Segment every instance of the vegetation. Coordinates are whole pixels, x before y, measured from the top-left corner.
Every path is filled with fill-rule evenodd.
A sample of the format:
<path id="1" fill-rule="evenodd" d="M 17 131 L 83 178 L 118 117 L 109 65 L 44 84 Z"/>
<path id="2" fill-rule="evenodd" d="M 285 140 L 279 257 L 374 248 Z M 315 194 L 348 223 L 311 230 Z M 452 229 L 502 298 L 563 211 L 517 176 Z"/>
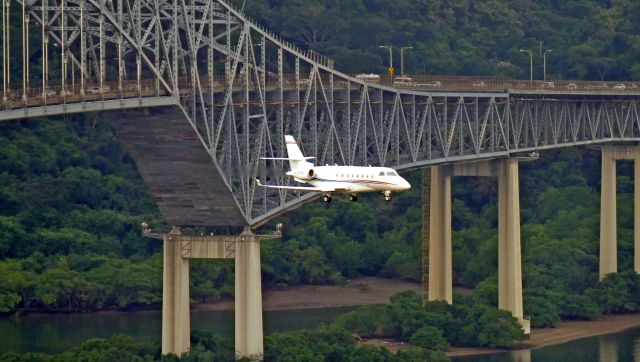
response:
<path id="1" fill-rule="evenodd" d="M 640 26 L 636 20 L 640 17 L 640 4 L 636 1 L 608 1 L 586 0 L 558 1 L 522 0 L 510 1 L 475 1 L 471 0 L 411 1 L 360 0 L 338 1 L 315 0 L 233 0 L 238 7 L 243 6 L 250 16 L 269 29 L 306 49 L 311 49 L 334 58 L 338 69 L 351 73 L 372 72 L 383 73 L 388 65 L 387 52 L 378 45 L 414 46 L 410 52 L 405 53 L 405 69 L 412 74 L 500 75 L 529 79 L 529 56 L 518 50 L 533 49 L 535 78 L 542 79 L 543 53 L 547 48 L 554 51 L 547 55 L 547 75 L 552 79 L 616 80 L 640 79 Z M 396 52 L 396 66 L 400 63 Z"/>
<path id="2" fill-rule="evenodd" d="M 474 324 L 485 323 L 485 326 L 476 325 L 472 328 L 487 328 L 492 325 L 499 328 L 498 335 L 489 337 L 498 344 L 500 338 L 522 338 L 522 333 L 515 319 L 505 312 L 501 312 L 493 307 L 482 307 L 487 310 L 476 315 L 469 303 L 455 308 L 442 303 L 432 303 L 425 308 L 421 306 L 420 298 L 414 293 L 403 293 L 395 296 L 388 306 L 377 306 L 389 318 L 384 322 L 387 328 L 399 338 L 404 333 L 410 333 L 415 345 L 394 355 L 385 348 L 366 344 L 358 344 L 345 325 L 352 325 L 355 320 L 371 319 L 367 312 L 369 307 L 349 313 L 333 324 L 314 329 L 275 334 L 265 338 L 265 353 L 263 357 L 265 361 L 283 362 L 292 361 L 360 361 L 401 362 L 418 361 L 449 361 L 442 351 L 448 349 L 448 343 L 442 336 L 444 323 L 434 327 L 419 327 L 418 323 L 430 322 L 430 318 L 442 316 L 451 322 L 457 318 L 479 318 Z M 0 362 L 56 362 L 81 360 L 89 362 L 98 361 L 209 361 L 214 359 L 220 361 L 235 361 L 234 349 L 232 341 L 215 336 L 208 332 L 194 332 L 191 338 L 192 346 L 191 350 L 183 356 L 161 356 L 159 343 L 144 343 L 134 342 L 131 337 L 115 336 L 109 339 L 93 339 L 86 342 L 81 346 L 56 355 L 49 355 L 38 353 L 6 353 L 0 357 Z M 457 326 L 462 326 L 462 320 L 456 320 Z M 492 309 L 493 317 L 486 313 Z M 447 333 L 451 333 L 453 329 L 447 329 Z M 466 333 L 461 330 L 453 333 Z M 436 336 L 435 343 L 431 336 Z"/>
<path id="3" fill-rule="evenodd" d="M 430 302 L 423 306 L 421 298 L 413 292 L 405 292 L 393 296 L 389 305 L 361 307 L 338 318 L 335 323 L 340 326 L 363 337 L 375 337 L 392 338 L 409 342 L 415 346 L 433 350 L 448 350 L 451 345 L 460 346 L 482 346 L 508 348 L 513 347 L 514 342 L 523 338 L 523 332 L 517 320 L 508 312 L 499 310 L 494 306 L 490 306 L 459 296 L 455 305 L 450 305 L 445 302 Z"/>
<path id="4" fill-rule="evenodd" d="M 58 119 L 5 122 L 0 130 L 0 313 L 31 309 L 58 311 L 137 307 L 159 303 L 161 296 L 161 242 L 140 236 L 140 221 L 162 226 L 161 216 L 129 157 L 106 122 L 75 116 Z M 530 63 L 518 49 L 535 47 L 535 64 L 540 64 L 540 51 L 554 49 L 547 66 L 552 77 L 571 79 L 640 79 L 640 23 L 640 3 L 632 1 L 605 2 L 592 0 L 556 1 L 410 1 L 348 0 L 248 1 L 245 7 L 252 17 L 286 38 L 335 58 L 338 69 L 347 72 L 383 72 L 387 61 L 378 44 L 413 45 L 405 64 L 410 72 L 438 74 L 490 74 L 527 78 Z M 531 315 L 534 326 L 550 326 L 562 319 L 592 319 L 603 313 L 626 313 L 640 310 L 640 280 L 632 270 L 633 237 L 631 163 L 618 163 L 619 272 L 598 283 L 599 152 L 577 148 L 543 153 L 538 161 L 521 164 L 522 239 L 525 313 Z M 385 204 L 378 195 L 363 196 L 357 204 L 338 199 L 330 205 L 313 203 L 282 218 L 285 226 L 283 239 L 266 241 L 262 244 L 263 276 L 265 286 L 336 283 L 361 275 L 420 280 L 421 189 L 419 172 L 407 175 L 414 188 Z M 476 304 L 436 305 L 419 308 L 415 296 L 400 295 L 389 306 L 364 308 L 341 319 L 342 327 L 364 336 L 392 336 L 437 350 L 456 345 L 508 346 L 517 334 L 506 315 L 489 307 L 497 304 L 497 214 L 495 180 L 457 178 L 453 185 L 454 271 L 455 284 L 475 289 Z M 194 261 L 191 271 L 192 300 L 202 301 L 232 295 L 233 265 L 228 262 Z M 288 340 L 318 340 L 317 347 L 330 354 L 334 348 L 385 357 L 384 352 L 370 347 L 354 347 L 338 326 L 319 331 L 273 337 L 266 342 L 279 349 Z M 160 358 L 150 348 L 119 338 L 89 343 L 72 353 L 103 353 L 119 343 L 133 346 L 119 349 L 146 359 Z M 307 353 L 310 361 L 317 357 L 316 350 L 293 343 L 288 353 Z M 206 339 L 192 353 L 209 353 L 220 345 Z M 416 349 L 394 357 L 407 359 L 435 352 Z M 320 342 L 333 337 L 331 349 Z M 20 61 L 13 61 L 17 75 Z M 497 326 L 508 334 L 496 333 Z"/>

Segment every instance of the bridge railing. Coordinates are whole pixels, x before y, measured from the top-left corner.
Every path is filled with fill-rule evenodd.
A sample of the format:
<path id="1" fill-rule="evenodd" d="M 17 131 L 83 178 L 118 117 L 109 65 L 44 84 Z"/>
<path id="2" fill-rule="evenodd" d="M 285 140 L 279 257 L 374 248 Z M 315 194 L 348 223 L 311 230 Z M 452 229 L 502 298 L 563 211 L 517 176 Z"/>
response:
<path id="1" fill-rule="evenodd" d="M 586 81 L 564 80 L 549 80 L 545 81 L 539 80 L 519 80 L 507 77 L 465 76 L 409 75 L 402 77 L 392 77 L 385 75 L 379 77 L 379 81 L 373 81 L 383 85 L 406 89 L 445 90 L 460 91 L 460 90 L 487 91 L 497 90 L 514 92 L 553 93 L 566 93 L 586 95 L 596 95 L 612 93 L 619 94 L 640 94 L 640 82 L 620 81 Z"/>
<path id="2" fill-rule="evenodd" d="M 515 79 L 504 77 L 478 76 L 453 76 L 417 75 L 393 78 L 387 75 L 376 77 L 369 75 L 365 80 L 370 83 L 404 89 L 431 91 L 469 91 L 474 92 L 497 91 L 507 91 L 511 93 L 553 94 L 598 95 L 608 94 L 619 95 L 640 95 L 640 82 L 550 80 L 545 82 L 538 80 L 532 81 Z M 102 86 L 92 83 L 86 83 L 83 90 L 81 84 L 72 82 L 65 85 L 64 90 L 60 84 L 49 83 L 46 89 L 36 82 L 25 91 L 21 89 L 10 89 L 6 95 L 0 93 L 0 110 L 15 109 L 47 105 L 142 97 L 167 96 L 168 92 L 159 87 L 156 79 L 143 79 L 139 81 L 133 80 L 123 81 L 121 85 L 116 81 L 104 82 Z M 307 90 L 314 79 L 309 79 L 307 75 L 284 74 L 281 80 L 274 74 L 268 73 L 265 79 L 261 74 L 257 80 L 254 73 L 249 76 L 249 87 L 253 90 L 257 90 L 258 86 L 265 91 L 272 91 L 280 88 L 289 91 L 298 89 L 302 92 Z M 223 92 L 227 87 L 224 75 L 216 75 L 211 82 L 206 74 L 200 77 L 199 88 L 208 92 L 212 84 L 215 92 Z M 188 94 L 193 88 L 193 83 L 190 77 L 179 77 L 178 84 L 181 94 Z M 244 74 L 234 77 L 233 89 L 239 90 L 246 88 L 247 82 Z M 349 81 L 342 78 L 333 78 L 334 89 L 344 89 L 349 85 Z M 326 90 L 330 87 L 331 82 L 329 74 L 322 74 L 319 78 Z"/>
<path id="3" fill-rule="evenodd" d="M 29 107 L 100 100 L 126 98 L 146 97 L 168 95 L 166 91 L 164 91 L 157 86 L 156 80 L 152 79 L 145 79 L 140 81 L 123 81 L 121 87 L 118 82 L 103 82 L 102 87 L 98 84 L 90 83 L 86 83 L 83 88 L 81 84 L 75 83 L 67 84 L 63 87 L 59 84 L 50 84 L 44 89 L 41 84 L 35 84 L 26 90 L 20 89 L 12 89 L 7 92 L 6 99 L 0 93 L 0 110 L 16 109 Z"/>

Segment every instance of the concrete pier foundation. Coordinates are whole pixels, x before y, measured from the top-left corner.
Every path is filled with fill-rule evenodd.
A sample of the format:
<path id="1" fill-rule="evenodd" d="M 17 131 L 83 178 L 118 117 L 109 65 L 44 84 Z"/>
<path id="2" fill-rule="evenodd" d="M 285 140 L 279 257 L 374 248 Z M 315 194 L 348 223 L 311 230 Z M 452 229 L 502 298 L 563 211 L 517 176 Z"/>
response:
<path id="1" fill-rule="evenodd" d="M 600 217 L 600 244 L 599 267 L 599 276 L 600 280 L 604 279 L 606 274 L 617 272 L 617 214 L 616 209 L 617 205 L 616 198 L 616 161 L 614 157 L 614 150 L 609 147 L 602 147 L 602 154 L 601 177 L 601 194 Z"/>
<path id="2" fill-rule="evenodd" d="M 263 354 L 263 334 L 260 254 L 260 241 L 258 237 L 250 232 L 243 232 L 236 244 L 235 267 L 235 345 L 236 353 L 240 356 L 259 356 Z"/>
<path id="3" fill-rule="evenodd" d="M 189 303 L 189 259 L 182 257 L 182 246 L 180 229 L 174 228 L 171 232 L 164 237 L 164 242 L 163 293 L 162 324 L 162 354 L 172 353 L 179 356 L 189 350 L 190 346 L 190 326 Z"/>
<path id="4" fill-rule="evenodd" d="M 600 246 L 599 277 L 601 281 L 607 274 L 617 272 L 617 207 L 616 176 L 616 160 L 634 160 L 634 270 L 640 273 L 640 150 L 639 146 L 602 146 L 601 187 L 600 226 Z"/>
<path id="5" fill-rule="evenodd" d="M 428 255 L 428 276 L 423 276 L 423 281 L 428 280 L 428 294 L 422 300 L 444 300 L 452 304 L 452 251 L 451 228 L 451 176 L 498 177 L 499 229 L 499 264 L 498 268 L 499 280 L 499 308 L 510 311 L 520 322 L 526 334 L 530 334 L 530 322 L 523 314 L 520 220 L 518 158 L 507 159 L 431 167 L 429 174 L 423 171 L 423 202 L 429 201 L 429 206 L 423 206 L 423 252 Z"/>
<path id="6" fill-rule="evenodd" d="M 451 232 L 451 177 L 447 166 L 432 166 L 430 177 L 431 182 L 430 201 L 430 211 L 429 244 L 428 248 L 429 252 L 428 279 L 428 301 L 442 300 L 452 304 L 452 255 Z"/>
<path id="7" fill-rule="evenodd" d="M 143 225 L 143 235 L 164 239 L 163 297 L 162 330 L 162 354 L 175 354 L 179 356 L 189 350 L 190 346 L 189 281 L 189 259 L 235 259 L 235 348 L 237 357 L 261 357 L 263 353 L 263 330 L 261 280 L 260 247 L 261 236 L 256 235 L 247 229 L 242 234 L 235 236 L 203 235 L 184 235 L 176 226 L 169 234 L 154 234 Z M 277 237 L 280 233 L 269 236 Z"/>
<path id="8" fill-rule="evenodd" d="M 499 231 L 498 260 L 498 272 L 499 308 L 510 311 L 524 326 L 522 287 L 521 254 L 520 219 L 518 159 L 508 159 L 500 162 L 498 180 L 498 211 L 499 215 L 498 222 Z"/>

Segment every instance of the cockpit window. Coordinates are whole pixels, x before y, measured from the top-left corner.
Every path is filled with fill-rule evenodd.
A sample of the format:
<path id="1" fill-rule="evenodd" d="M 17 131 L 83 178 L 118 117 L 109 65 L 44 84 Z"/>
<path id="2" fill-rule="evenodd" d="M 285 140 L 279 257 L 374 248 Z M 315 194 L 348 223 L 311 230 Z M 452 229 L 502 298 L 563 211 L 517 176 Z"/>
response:
<path id="1" fill-rule="evenodd" d="M 379 175 L 380 176 L 385 176 L 385 173 L 384 172 L 380 172 Z"/>
<path id="2" fill-rule="evenodd" d="M 387 172 L 387 176 L 396 176 L 398 175 L 394 172 Z"/>

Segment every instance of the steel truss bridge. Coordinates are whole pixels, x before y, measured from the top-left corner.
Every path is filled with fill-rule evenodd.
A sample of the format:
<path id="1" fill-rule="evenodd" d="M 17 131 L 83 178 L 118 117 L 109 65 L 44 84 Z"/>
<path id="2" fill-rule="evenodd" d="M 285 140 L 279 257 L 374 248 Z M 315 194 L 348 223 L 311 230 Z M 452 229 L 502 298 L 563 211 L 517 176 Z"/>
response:
<path id="1" fill-rule="evenodd" d="M 174 225 L 259 226 L 276 215 L 311 199 L 313 195 L 259 188 L 254 179 L 281 184 L 292 183 L 281 171 L 289 167 L 280 161 L 263 161 L 259 157 L 285 157 L 284 133 L 296 136 L 306 156 L 315 156 L 318 164 L 381 165 L 407 170 L 435 164 L 502 157 L 558 147 L 640 140 L 640 90 L 634 85 L 622 87 L 613 85 L 550 87 L 546 84 L 484 81 L 467 85 L 370 83 L 335 70 L 331 58 L 300 49 L 258 25 L 224 0 L 2 0 L 2 101 L 0 105 L 0 121 L 88 112 L 110 111 L 113 124 L 133 157 L 167 220 Z"/>

